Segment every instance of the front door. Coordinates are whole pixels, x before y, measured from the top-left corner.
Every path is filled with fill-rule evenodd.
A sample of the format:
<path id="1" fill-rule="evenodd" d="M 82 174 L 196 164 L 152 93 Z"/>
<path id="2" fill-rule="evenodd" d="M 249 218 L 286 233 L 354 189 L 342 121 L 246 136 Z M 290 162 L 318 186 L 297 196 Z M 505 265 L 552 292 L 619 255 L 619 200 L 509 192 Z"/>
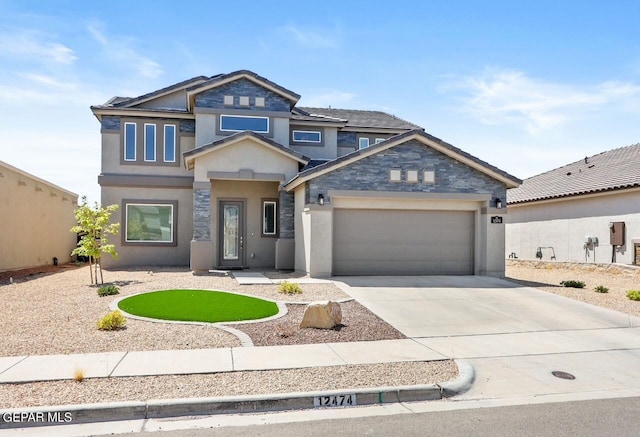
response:
<path id="1" fill-rule="evenodd" d="M 220 267 L 233 268 L 242 268 L 244 265 L 244 202 L 240 201 L 220 201 L 219 208 L 219 237 L 218 244 L 219 250 L 218 263 Z"/>

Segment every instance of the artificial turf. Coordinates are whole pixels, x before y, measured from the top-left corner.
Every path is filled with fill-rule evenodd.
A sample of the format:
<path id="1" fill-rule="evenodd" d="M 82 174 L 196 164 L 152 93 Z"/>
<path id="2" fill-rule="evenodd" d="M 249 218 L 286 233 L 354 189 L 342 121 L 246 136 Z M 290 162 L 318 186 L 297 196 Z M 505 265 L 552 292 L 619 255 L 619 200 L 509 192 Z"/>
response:
<path id="1" fill-rule="evenodd" d="M 150 292 L 132 296 L 124 299 L 118 303 L 118 307 L 129 314 L 146 317 L 165 320 L 210 322 L 211 323 L 261 319 L 272 316 L 278 313 L 278 308 L 275 303 L 257 298 L 219 291 L 193 290 L 178 289 Z"/>

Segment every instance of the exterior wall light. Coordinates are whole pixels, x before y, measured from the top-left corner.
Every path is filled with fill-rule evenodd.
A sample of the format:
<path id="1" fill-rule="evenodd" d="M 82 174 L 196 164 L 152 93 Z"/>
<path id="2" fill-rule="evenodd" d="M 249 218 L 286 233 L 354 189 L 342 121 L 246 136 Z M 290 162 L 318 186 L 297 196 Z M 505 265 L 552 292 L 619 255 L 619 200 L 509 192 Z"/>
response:
<path id="1" fill-rule="evenodd" d="M 495 201 L 495 206 L 497 209 L 501 209 L 502 207 L 502 200 L 500 198 L 496 198 Z"/>
<path id="2" fill-rule="evenodd" d="M 323 194 L 319 194 L 318 197 L 318 202 L 320 206 L 323 206 L 324 204 L 324 196 Z"/>

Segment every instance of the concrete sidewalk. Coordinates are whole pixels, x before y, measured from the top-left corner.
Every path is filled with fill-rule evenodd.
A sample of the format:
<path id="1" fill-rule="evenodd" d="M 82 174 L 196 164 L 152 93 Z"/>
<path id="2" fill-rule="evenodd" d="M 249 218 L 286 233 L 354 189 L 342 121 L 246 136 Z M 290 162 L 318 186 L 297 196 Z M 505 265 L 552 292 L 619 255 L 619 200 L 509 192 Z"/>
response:
<path id="1" fill-rule="evenodd" d="M 42 355 L 11 357 L 0 357 L 0 383 L 10 383 L 72 379 L 76 369 L 82 370 L 87 378 L 186 374 L 257 370 L 268 370 L 358 364 L 368 364 L 394 362 L 441 360 L 447 357 L 412 339 L 360 342 L 294 345 L 288 346 L 243 347 L 209 349 L 113 352 L 61 355 Z"/>

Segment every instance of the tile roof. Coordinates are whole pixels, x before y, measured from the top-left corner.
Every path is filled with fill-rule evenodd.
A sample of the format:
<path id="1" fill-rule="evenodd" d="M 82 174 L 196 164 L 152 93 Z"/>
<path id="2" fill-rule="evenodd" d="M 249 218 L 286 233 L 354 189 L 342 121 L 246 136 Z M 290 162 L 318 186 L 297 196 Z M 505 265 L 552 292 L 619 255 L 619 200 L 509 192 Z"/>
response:
<path id="1" fill-rule="evenodd" d="M 520 187 L 508 190 L 507 195 L 507 203 L 513 204 L 573 196 L 640 186 L 640 143 L 600 153 L 561 167 L 524 180 Z"/>
<path id="2" fill-rule="evenodd" d="M 208 80 L 209 78 L 205 76 L 197 76 L 178 83 L 170 85 L 164 88 L 136 97 L 121 97 L 117 96 L 112 98 L 104 104 L 91 106 L 99 109 L 100 108 L 125 107 L 129 105 L 155 97 L 174 90 L 178 90 L 184 88 L 188 85 L 198 81 Z"/>
<path id="3" fill-rule="evenodd" d="M 318 120 L 333 121 L 346 121 L 346 127 L 356 127 L 381 128 L 405 130 L 422 129 L 422 127 L 414 124 L 390 114 L 381 111 L 361 110 L 340 109 L 328 108 L 302 107 L 297 108 L 309 115 L 301 114 L 300 116 Z M 296 119 L 295 112 L 293 118 Z"/>

